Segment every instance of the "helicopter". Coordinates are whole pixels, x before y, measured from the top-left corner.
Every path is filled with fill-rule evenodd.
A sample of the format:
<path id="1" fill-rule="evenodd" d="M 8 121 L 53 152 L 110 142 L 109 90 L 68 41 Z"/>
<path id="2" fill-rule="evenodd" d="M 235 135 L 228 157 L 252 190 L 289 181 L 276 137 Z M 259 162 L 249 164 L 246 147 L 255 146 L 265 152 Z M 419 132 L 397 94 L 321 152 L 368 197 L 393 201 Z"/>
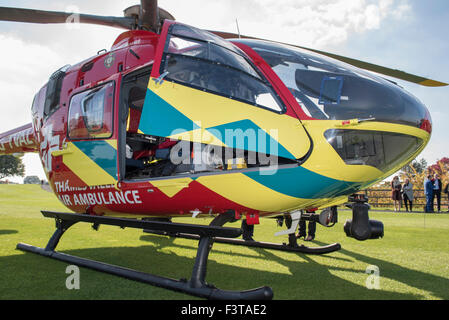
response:
<path id="1" fill-rule="evenodd" d="M 313 254 L 330 253 L 340 249 L 339 244 L 317 247 L 298 246 L 294 232 L 301 221 L 315 221 L 327 227 L 335 226 L 338 218 L 337 206 L 345 203 L 352 209 L 353 217 L 344 224 L 345 235 L 361 241 L 383 237 L 384 231 L 382 222 L 369 219 L 367 199 L 356 193 L 384 179 L 417 157 L 431 139 L 432 123 L 429 111 L 419 100 L 383 75 L 431 87 L 444 86 L 448 84 L 400 71 L 314 49 L 225 32 L 204 30 L 178 22 L 169 12 L 158 7 L 158 0 L 141 0 L 140 4 L 124 9 L 124 17 L 109 17 L 83 14 L 75 14 L 79 22 L 126 29 L 117 38 L 110 49 L 76 64 L 64 66 L 53 73 L 46 84 L 36 93 L 31 108 L 32 122 L 0 135 L 0 154 L 38 153 L 51 188 L 57 197 L 72 213 L 42 211 L 43 216 L 56 220 L 56 230 L 44 249 L 19 242 L 18 249 L 172 290 L 210 299 L 272 299 L 273 293 L 269 286 L 243 291 L 220 290 L 205 281 L 208 255 L 214 242 Z M 62 235 L 77 222 L 91 223 L 96 231 L 101 224 L 140 229 L 152 233 L 198 240 L 198 250 L 190 280 L 176 280 L 123 268 L 55 251 Z M 0 7 L 0 21 L 32 23 L 66 23 L 74 13 Z M 284 220 L 288 229 L 277 234 L 290 237 L 286 245 L 236 239 L 259 223 L 259 218 L 276 218 L 280 225 Z M 171 217 L 213 217 L 209 226 L 172 222 Z M 223 226 L 242 219 L 242 229 Z"/>

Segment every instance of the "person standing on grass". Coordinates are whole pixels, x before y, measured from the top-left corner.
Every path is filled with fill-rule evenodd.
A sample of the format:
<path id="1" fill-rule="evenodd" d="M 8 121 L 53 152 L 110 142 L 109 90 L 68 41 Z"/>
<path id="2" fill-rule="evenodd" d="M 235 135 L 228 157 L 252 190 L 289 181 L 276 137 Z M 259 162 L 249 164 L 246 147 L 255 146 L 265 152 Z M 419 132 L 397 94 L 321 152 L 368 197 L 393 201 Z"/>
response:
<path id="1" fill-rule="evenodd" d="M 402 201 L 401 195 L 401 191 L 402 187 L 398 176 L 395 176 L 392 181 L 391 183 L 392 195 L 392 199 L 394 202 L 394 211 L 400 211 L 401 205 L 401 199 Z"/>
<path id="2" fill-rule="evenodd" d="M 410 211 L 411 213 L 412 211 L 414 197 L 413 190 L 413 184 L 408 180 L 410 179 L 406 179 L 404 184 L 402 188 L 403 194 L 404 206 L 405 204 L 406 212 L 408 212 L 409 211 L 408 208 L 408 204 L 410 208 Z"/>
<path id="3" fill-rule="evenodd" d="M 424 186 L 426 198 L 426 201 L 425 212 L 428 213 L 434 212 L 433 205 L 433 188 L 432 175 L 428 175 L 426 180 L 425 181 Z"/>
<path id="4" fill-rule="evenodd" d="M 449 212 L 449 192 L 448 188 L 449 186 L 449 182 L 448 182 L 445 187 L 443 191 L 446 195 L 447 193 L 448 201 L 448 211 L 446 212 Z"/>
<path id="5" fill-rule="evenodd" d="M 434 183 L 433 192 L 432 205 L 434 205 L 434 201 L 436 197 L 437 201 L 437 209 L 439 213 L 441 210 L 441 196 L 442 184 L 441 179 L 440 179 L 438 174 L 434 174 L 433 185 Z"/>

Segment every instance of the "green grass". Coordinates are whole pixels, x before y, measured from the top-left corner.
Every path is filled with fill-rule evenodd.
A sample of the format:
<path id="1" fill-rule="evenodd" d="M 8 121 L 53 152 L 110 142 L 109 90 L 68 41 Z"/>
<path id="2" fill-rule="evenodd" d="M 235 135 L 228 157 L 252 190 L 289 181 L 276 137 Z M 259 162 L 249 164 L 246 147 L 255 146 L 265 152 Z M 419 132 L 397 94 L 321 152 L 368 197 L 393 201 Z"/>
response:
<path id="1" fill-rule="evenodd" d="M 340 211 L 339 222 L 334 228 L 317 227 L 317 238 L 312 245 L 321 245 L 339 242 L 343 246 L 341 251 L 321 256 L 317 256 L 241 247 L 215 243 L 211 252 L 208 267 L 207 281 L 223 289 L 243 290 L 266 285 L 273 287 L 274 299 L 449 299 L 449 214 L 370 213 L 371 218 L 383 221 L 385 228 L 384 239 L 361 242 L 346 237 L 342 229 L 345 221 L 352 214 L 348 211 Z M 68 290 L 65 285 L 67 264 L 37 255 L 16 250 L 16 243 L 21 242 L 44 247 L 54 230 L 54 221 L 42 217 L 40 210 L 66 210 L 53 194 L 41 190 L 39 186 L 21 185 L 0 185 L 0 299 L 192 299 L 192 297 L 94 271 L 81 268 L 80 290 Z M 147 235 L 140 230 L 130 229 L 121 230 L 117 227 L 101 226 L 98 232 L 92 230 L 90 225 L 80 223 L 71 228 L 63 237 L 58 247 L 59 251 L 177 279 L 190 277 L 196 250 L 197 241 Z M 287 237 L 274 237 L 274 233 L 281 230 L 272 219 L 262 219 L 262 224 L 255 227 L 255 238 L 262 241 L 285 242 Z M 364 285 L 368 276 L 365 272 L 368 265 L 377 265 L 380 270 L 380 290 L 370 290 Z M 207 219 L 187 219 L 175 219 L 187 223 L 210 223 Z M 240 227 L 237 222 L 228 226 Z"/>

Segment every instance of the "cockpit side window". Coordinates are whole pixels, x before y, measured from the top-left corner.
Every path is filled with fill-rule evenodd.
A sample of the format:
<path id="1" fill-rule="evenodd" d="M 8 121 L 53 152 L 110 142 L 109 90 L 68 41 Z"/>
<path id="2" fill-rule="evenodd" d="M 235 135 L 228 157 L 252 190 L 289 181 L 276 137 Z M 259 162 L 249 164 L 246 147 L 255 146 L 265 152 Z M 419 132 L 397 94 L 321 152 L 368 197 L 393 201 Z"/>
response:
<path id="1" fill-rule="evenodd" d="M 103 139 L 111 137 L 112 133 L 113 119 L 114 82 L 110 82 L 105 85 L 92 89 L 84 91 L 73 96 L 70 103 L 68 121 L 68 137 L 71 139 Z"/>
<path id="2" fill-rule="evenodd" d="M 47 84 L 47 87 L 44 108 L 44 116 L 47 117 L 54 113 L 60 106 L 60 94 L 62 86 L 63 81 L 66 74 L 66 70 L 67 70 L 69 66 L 64 66 L 52 74 Z"/>
<path id="3" fill-rule="evenodd" d="M 285 112 L 285 107 L 271 86 L 256 70 L 247 60 L 242 52 L 231 44 L 220 38 L 207 32 L 184 26 L 175 25 L 169 36 L 161 66 L 161 74 L 167 73 L 165 79 L 180 83 L 198 89 L 267 109 L 280 113 Z"/>

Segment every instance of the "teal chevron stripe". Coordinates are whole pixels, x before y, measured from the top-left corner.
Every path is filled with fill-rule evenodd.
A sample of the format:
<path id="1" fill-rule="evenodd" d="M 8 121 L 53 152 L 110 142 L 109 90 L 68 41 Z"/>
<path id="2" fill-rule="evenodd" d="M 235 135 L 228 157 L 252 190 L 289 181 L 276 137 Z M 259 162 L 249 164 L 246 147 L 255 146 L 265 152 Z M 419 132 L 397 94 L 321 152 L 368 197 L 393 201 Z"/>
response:
<path id="1" fill-rule="evenodd" d="M 79 141 L 73 142 L 76 147 L 80 150 L 87 156 L 95 163 L 110 175 L 117 180 L 117 150 L 105 141 L 101 140 L 92 140 L 90 141 Z"/>
<path id="2" fill-rule="evenodd" d="M 257 171 L 244 173 L 245 175 L 259 183 L 277 192 L 290 196 L 305 199 L 311 199 L 337 197 L 343 195 L 350 194 L 357 191 L 364 185 L 370 184 L 370 182 L 360 183 L 362 182 L 350 182 L 333 179 L 316 173 L 299 166 L 299 167 L 279 169 L 271 175 L 264 175 Z"/>
<path id="3" fill-rule="evenodd" d="M 194 122 L 180 112 L 175 108 L 149 89 L 147 89 L 147 93 L 145 98 L 144 105 L 139 125 L 139 130 L 146 134 L 164 137 L 168 137 L 174 134 L 174 130 L 178 130 L 176 133 L 188 132 L 200 128 Z"/>
<path id="4" fill-rule="evenodd" d="M 207 128 L 208 131 L 222 141 L 226 145 L 231 148 L 242 149 L 254 152 L 258 152 L 290 159 L 294 159 L 296 158 L 277 141 L 253 122 L 250 120 L 246 119 L 213 127 Z"/>

